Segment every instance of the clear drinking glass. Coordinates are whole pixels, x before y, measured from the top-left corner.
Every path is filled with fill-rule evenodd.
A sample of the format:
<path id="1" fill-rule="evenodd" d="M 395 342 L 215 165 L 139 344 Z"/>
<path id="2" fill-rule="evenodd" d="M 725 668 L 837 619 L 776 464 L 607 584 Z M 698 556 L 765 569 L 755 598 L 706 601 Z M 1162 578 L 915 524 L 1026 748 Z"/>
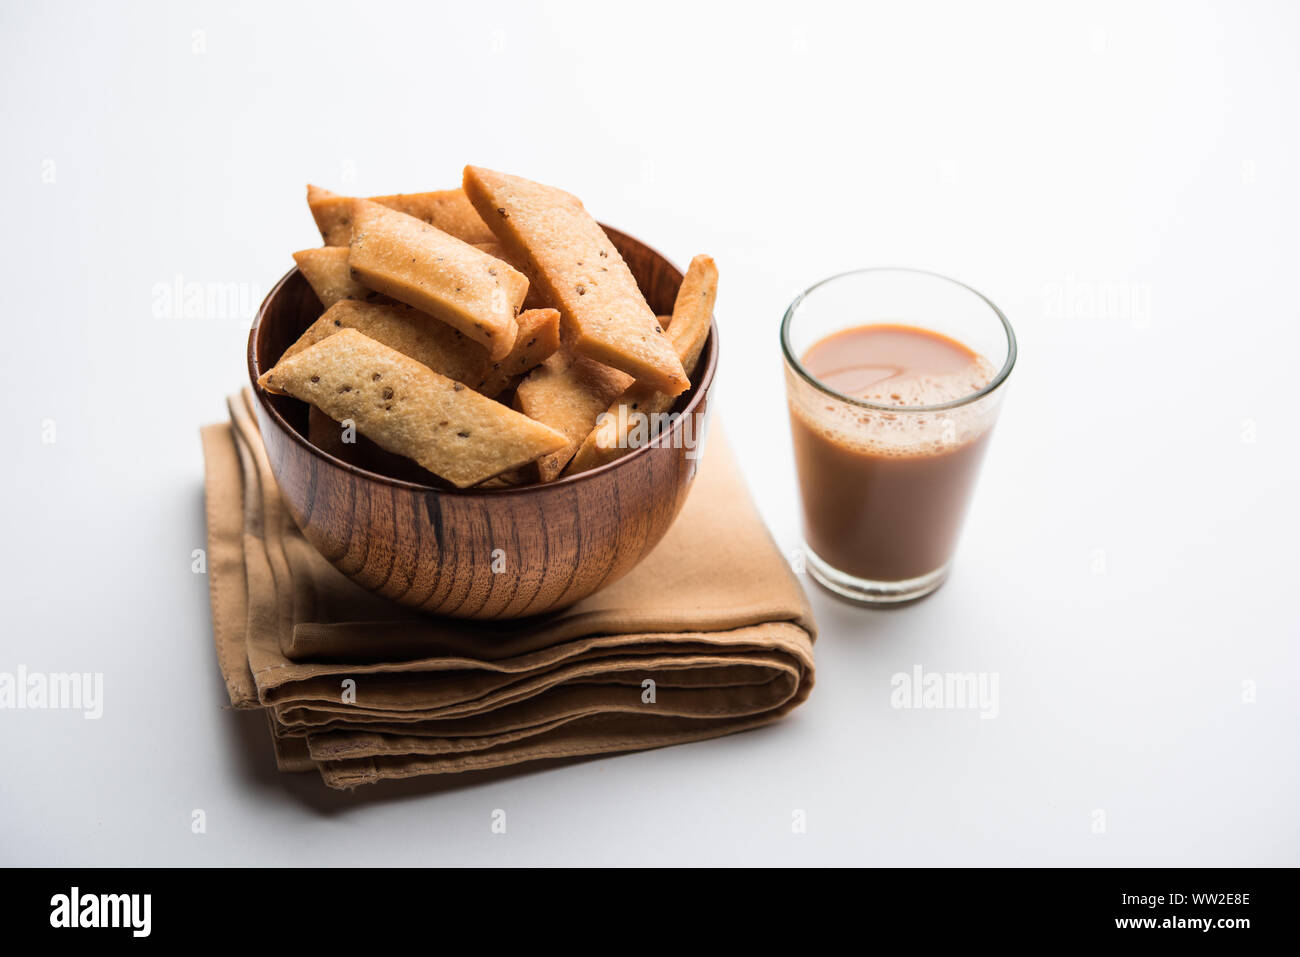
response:
<path id="1" fill-rule="evenodd" d="M 789 409 L 802 500 L 808 570 L 819 583 L 838 595 L 864 604 L 888 604 L 914 600 L 931 592 L 945 580 L 986 446 L 996 421 L 1006 381 L 1016 360 L 1016 340 L 1008 320 L 992 302 L 968 286 L 934 273 L 894 268 L 860 270 L 828 278 L 804 291 L 787 309 L 781 328 Z M 809 349 L 828 337 L 859 326 L 911 326 L 905 333 L 936 333 L 982 357 L 983 363 L 965 379 L 921 384 L 906 394 L 864 397 L 846 394 L 820 380 L 804 365 Z"/>

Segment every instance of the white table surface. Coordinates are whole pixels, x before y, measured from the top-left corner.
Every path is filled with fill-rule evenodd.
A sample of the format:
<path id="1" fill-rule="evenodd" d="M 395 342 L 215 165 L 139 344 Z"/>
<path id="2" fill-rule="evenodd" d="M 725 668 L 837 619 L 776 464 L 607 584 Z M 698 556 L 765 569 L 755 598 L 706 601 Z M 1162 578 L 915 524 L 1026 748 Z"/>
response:
<path id="1" fill-rule="evenodd" d="M 105 713 L 95 722 L 69 711 L 0 710 L 0 864 L 693 864 L 1299 864 L 1298 402 L 1300 347 L 1297 7 L 1283 3 L 823 4 L 806 1 L 735 14 L 718 3 L 609 4 L 314 4 L 290 11 L 263 3 L 9 4 L 0 11 L 3 387 L 9 427 L 1 473 L 0 670 L 102 672 Z M 817 687 L 808 703 L 775 727 L 734 737 L 478 782 L 330 792 L 314 777 L 277 774 L 261 715 L 228 711 L 212 650 L 206 577 L 191 573 L 191 551 L 204 545 L 199 425 L 222 418 L 224 396 L 244 383 L 243 349 L 251 311 L 298 249 L 318 242 L 302 196 L 305 182 L 363 194 L 453 186 L 468 161 L 572 188 L 600 218 L 649 241 L 682 264 L 699 251 L 718 259 L 724 360 L 715 394 L 758 504 L 784 550 L 797 549 L 800 534 L 776 330 L 786 303 L 811 281 L 856 265 L 912 265 L 972 283 L 1012 318 L 1022 350 L 950 583 L 924 603 L 896 612 L 859 611 L 812 590 L 820 628 Z M 891 708 L 890 676 L 914 668 L 998 675 L 999 713 Z M 168 315 L 158 287 L 178 282 L 235 286 L 249 306 L 226 315 Z M 507 834 L 491 833 L 493 810 L 507 810 Z M 193 810 L 206 812 L 207 833 L 191 833 Z"/>

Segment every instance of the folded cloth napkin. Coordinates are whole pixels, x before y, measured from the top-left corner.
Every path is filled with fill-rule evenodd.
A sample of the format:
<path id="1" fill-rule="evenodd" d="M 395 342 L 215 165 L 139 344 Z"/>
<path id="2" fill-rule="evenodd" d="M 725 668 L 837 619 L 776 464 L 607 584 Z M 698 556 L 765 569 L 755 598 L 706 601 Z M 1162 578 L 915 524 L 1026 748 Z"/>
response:
<path id="1" fill-rule="evenodd" d="M 524 621 L 474 622 L 429 617 L 395 605 L 364 590 L 342 575 L 303 538 L 281 501 L 252 412 L 253 395 L 247 390 L 229 400 L 231 422 L 203 427 L 210 588 L 216 654 L 234 708 L 267 708 L 280 769 L 318 770 L 327 785 L 342 789 L 386 779 L 500 767 L 540 759 L 631 751 L 698 740 L 753 728 L 781 717 L 806 699 L 813 685 L 815 627 L 805 595 L 757 514 L 725 441 L 714 429 L 683 513 L 659 545 L 625 578 L 567 609 Z"/>

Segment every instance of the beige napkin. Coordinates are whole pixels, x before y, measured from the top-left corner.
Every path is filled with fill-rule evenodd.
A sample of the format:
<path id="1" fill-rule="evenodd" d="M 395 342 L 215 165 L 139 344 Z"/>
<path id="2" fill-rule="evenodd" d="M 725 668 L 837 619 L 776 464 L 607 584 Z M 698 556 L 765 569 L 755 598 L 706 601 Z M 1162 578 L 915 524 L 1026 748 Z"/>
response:
<path id="1" fill-rule="evenodd" d="M 753 507 L 726 443 L 715 427 L 685 507 L 665 539 L 628 576 L 566 610 L 523 621 L 467 622 L 419 615 L 368 593 L 342 575 L 306 542 L 280 500 L 246 391 L 230 399 L 231 422 L 203 428 L 212 613 L 217 656 L 233 707 L 267 709 L 280 768 L 318 771 L 330 787 L 348 788 L 389 778 L 493 768 L 541 759 L 628 751 L 694 741 L 756 727 L 781 717 L 807 698 L 813 683 L 814 622 L 805 596 Z"/>

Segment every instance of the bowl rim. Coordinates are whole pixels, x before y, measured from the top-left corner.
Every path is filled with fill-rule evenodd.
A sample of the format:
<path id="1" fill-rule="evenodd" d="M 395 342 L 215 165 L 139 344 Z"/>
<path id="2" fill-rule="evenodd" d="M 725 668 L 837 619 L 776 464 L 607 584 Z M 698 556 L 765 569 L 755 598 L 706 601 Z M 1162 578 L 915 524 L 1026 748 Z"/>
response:
<path id="1" fill-rule="evenodd" d="M 613 461 L 577 474 L 561 477 L 553 482 L 494 488 L 443 488 L 396 478 L 362 468 L 339 458 L 314 445 L 288 422 L 268 400 L 267 394 L 257 383 L 260 373 L 257 358 L 258 336 L 269 305 L 300 270 L 295 264 L 271 289 L 260 305 L 249 332 L 247 351 L 247 364 L 252 390 L 260 407 L 279 429 L 311 454 L 356 477 L 409 491 L 461 497 L 523 495 L 555 489 L 594 479 L 619 468 L 663 445 L 664 441 L 680 430 L 683 418 L 694 413 L 711 386 L 718 362 L 718 330 L 715 316 L 710 316 L 710 329 L 703 355 L 704 361 L 698 383 L 691 385 L 689 401 L 668 427 L 650 441 Z M 665 256 L 635 237 L 601 223 L 603 229 L 622 238 L 637 243 L 656 255 L 683 279 L 682 270 Z"/>

